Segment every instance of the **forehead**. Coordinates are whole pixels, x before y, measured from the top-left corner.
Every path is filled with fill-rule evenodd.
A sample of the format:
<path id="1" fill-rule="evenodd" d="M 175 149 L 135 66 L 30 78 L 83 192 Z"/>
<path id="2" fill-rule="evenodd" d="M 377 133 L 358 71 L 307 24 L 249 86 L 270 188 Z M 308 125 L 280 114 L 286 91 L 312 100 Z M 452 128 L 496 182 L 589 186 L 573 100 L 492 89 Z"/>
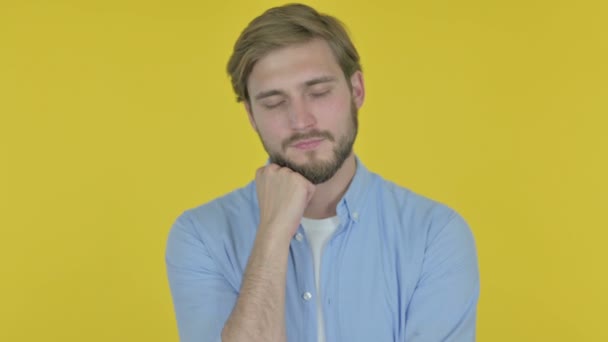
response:
<path id="1" fill-rule="evenodd" d="M 267 90 L 267 88 L 288 88 L 305 84 L 310 79 L 326 76 L 332 76 L 339 80 L 342 75 L 342 71 L 331 49 L 326 41 L 322 39 L 313 39 L 307 42 L 292 45 L 272 51 L 258 61 L 254 66 L 248 79 L 247 86 L 251 95 L 254 92 Z"/>

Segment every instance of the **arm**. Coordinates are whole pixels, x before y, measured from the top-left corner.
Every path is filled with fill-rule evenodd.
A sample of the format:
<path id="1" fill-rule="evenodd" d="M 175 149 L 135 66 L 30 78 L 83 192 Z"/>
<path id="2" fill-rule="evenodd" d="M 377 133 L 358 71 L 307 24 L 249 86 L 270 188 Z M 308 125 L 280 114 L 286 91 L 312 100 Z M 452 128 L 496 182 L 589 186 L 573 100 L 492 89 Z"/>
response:
<path id="1" fill-rule="evenodd" d="M 238 300 L 222 332 L 223 342 L 260 341 L 286 341 L 285 312 L 285 295 L 287 264 L 290 241 L 298 227 L 304 211 L 314 192 L 314 186 L 300 175 L 286 168 L 282 168 L 274 164 L 258 169 L 256 176 L 256 188 L 260 212 L 260 223 L 253 249 L 248 261 Z"/>
<path id="2" fill-rule="evenodd" d="M 196 229 L 195 223 L 190 219 L 190 215 L 186 212 L 176 220 L 169 234 L 166 249 L 166 261 L 167 273 L 173 301 L 180 338 L 181 342 L 215 342 L 220 341 L 221 329 L 229 315 L 238 297 L 238 291 L 224 277 L 216 262 L 212 257 L 205 243 L 210 243 L 201 239 Z"/>
<path id="3" fill-rule="evenodd" d="M 287 264 L 289 242 L 281 241 L 261 233 L 270 230 L 259 226 L 259 232 L 247 265 L 240 293 L 235 307 L 222 332 L 222 341 L 286 341 L 285 320 L 285 295 Z"/>
<path id="4" fill-rule="evenodd" d="M 221 270 L 205 244 L 213 242 L 202 239 L 187 214 L 182 215 L 173 226 L 169 235 L 166 253 L 167 271 L 173 299 L 181 342 L 216 342 L 221 340 L 225 342 L 254 341 L 285 341 L 285 295 L 287 264 L 290 241 L 298 227 L 304 210 L 314 191 L 314 186 L 298 174 L 273 164 L 257 170 L 256 185 L 260 210 L 260 224 L 240 289 L 236 289 L 225 279 Z"/>
<path id="5" fill-rule="evenodd" d="M 167 245 L 166 256 L 167 271 L 173 299 L 181 342 L 212 342 L 223 341 L 284 341 L 286 336 L 284 317 L 286 278 L 289 238 L 286 242 L 263 235 L 270 230 L 261 226 L 249 259 L 239 294 L 224 278 L 207 249 L 205 244 L 194 231 L 194 224 L 183 214 L 175 223 L 170 233 Z"/>
<path id="6" fill-rule="evenodd" d="M 466 223 L 461 217 L 454 213 L 448 223 L 442 227 L 431 228 L 425 253 L 422 273 L 407 310 L 406 336 L 405 340 L 409 342 L 426 341 L 475 341 L 476 313 L 476 308 L 479 295 L 479 274 L 474 240 L 471 231 Z"/>

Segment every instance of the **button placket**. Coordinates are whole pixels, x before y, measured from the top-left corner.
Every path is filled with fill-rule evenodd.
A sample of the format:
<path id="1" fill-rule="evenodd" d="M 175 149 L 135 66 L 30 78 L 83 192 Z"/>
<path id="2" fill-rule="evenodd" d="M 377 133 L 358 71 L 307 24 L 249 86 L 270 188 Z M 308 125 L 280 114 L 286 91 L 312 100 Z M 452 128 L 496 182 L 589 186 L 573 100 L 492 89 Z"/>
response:
<path id="1" fill-rule="evenodd" d="M 301 232 L 297 232 L 295 236 L 295 239 L 300 242 L 302 242 L 304 239 L 304 237 L 302 233 Z"/>

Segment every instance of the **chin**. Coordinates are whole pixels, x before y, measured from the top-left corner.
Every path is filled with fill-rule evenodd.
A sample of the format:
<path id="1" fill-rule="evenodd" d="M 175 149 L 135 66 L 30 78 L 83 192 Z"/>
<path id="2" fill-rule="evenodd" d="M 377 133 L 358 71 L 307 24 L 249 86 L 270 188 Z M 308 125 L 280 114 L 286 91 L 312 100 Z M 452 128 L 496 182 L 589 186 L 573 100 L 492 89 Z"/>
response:
<path id="1" fill-rule="evenodd" d="M 319 153 L 319 151 L 300 151 L 297 155 L 293 156 L 288 156 L 288 160 L 289 160 L 296 164 L 303 165 L 307 165 L 322 162 L 326 162 L 331 161 L 332 155 L 328 153 Z"/>

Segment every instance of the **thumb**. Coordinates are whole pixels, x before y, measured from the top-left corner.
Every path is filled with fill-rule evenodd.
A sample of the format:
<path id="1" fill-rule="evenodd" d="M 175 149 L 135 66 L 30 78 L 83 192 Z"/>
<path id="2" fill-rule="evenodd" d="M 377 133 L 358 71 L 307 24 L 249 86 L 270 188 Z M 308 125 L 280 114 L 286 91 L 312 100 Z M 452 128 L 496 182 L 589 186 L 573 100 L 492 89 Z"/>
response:
<path id="1" fill-rule="evenodd" d="M 316 188 L 317 187 L 313 184 L 309 182 L 307 184 L 306 190 L 307 188 L 307 203 L 309 203 L 313 196 L 315 192 Z"/>

